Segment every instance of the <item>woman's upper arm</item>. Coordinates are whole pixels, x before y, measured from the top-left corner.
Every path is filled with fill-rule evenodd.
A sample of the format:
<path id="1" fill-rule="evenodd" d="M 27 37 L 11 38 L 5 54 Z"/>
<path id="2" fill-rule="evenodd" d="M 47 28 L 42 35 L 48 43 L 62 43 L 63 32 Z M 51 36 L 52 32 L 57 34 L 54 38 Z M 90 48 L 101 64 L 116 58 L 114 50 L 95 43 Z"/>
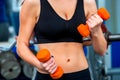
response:
<path id="1" fill-rule="evenodd" d="M 84 7 L 86 18 L 86 20 L 91 16 L 96 13 L 97 13 L 97 9 L 96 2 L 95 0 L 84 0 Z"/>
<path id="2" fill-rule="evenodd" d="M 21 5 L 20 16 L 20 25 L 18 39 L 18 40 L 16 41 L 21 42 L 21 41 L 27 43 L 28 46 L 29 42 L 29 41 L 32 35 L 35 25 L 37 21 L 37 19 L 39 15 L 39 11 L 40 9 L 39 8 L 40 4 L 39 3 L 41 2 L 36 2 L 40 0 L 25 0 L 22 6 Z"/>

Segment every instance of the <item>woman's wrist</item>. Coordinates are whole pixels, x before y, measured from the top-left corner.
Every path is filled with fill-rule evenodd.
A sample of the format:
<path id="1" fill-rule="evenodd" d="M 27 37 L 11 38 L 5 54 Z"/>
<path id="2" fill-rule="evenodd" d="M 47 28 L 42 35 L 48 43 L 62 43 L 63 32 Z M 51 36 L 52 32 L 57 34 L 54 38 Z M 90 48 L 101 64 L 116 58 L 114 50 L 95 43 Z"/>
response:
<path id="1" fill-rule="evenodd" d="M 93 37 L 97 37 L 104 36 L 101 29 L 100 30 L 101 27 L 99 25 L 98 27 L 90 30 L 91 32 L 91 36 Z"/>
<path id="2" fill-rule="evenodd" d="M 43 73 L 48 73 L 48 70 L 47 72 L 40 61 L 36 66 L 38 72 Z"/>

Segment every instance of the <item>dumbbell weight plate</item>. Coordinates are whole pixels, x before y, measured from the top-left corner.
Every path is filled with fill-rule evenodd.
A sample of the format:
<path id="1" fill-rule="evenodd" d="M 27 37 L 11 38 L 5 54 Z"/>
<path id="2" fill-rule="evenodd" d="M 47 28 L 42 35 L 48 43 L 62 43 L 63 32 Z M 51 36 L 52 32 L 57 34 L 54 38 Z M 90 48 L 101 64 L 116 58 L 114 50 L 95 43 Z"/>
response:
<path id="1" fill-rule="evenodd" d="M 19 63 L 17 61 L 13 60 L 7 60 L 9 61 L 5 61 L 1 66 L 1 75 L 6 79 L 13 79 L 18 77 L 21 71 L 21 67 Z"/>
<path id="2" fill-rule="evenodd" d="M 23 70 L 23 71 L 26 77 L 31 78 L 32 78 L 33 74 L 33 71 L 34 67 L 33 66 L 26 63 L 25 65 L 24 63 Z"/>
<path id="3" fill-rule="evenodd" d="M 10 51 L 4 51 L 6 52 L 1 52 L 0 57 L 0 64 L 4 63 L 6 60 L 17 60 L 14 54 L 15 53 L 13 53 Z"/>

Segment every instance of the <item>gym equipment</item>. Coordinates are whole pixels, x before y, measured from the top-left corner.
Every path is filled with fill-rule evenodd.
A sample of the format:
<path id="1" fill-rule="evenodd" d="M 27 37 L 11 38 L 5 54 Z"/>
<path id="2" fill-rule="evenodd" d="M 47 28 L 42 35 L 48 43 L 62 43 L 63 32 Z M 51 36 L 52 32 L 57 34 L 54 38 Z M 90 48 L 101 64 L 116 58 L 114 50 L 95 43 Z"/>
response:
<path id="1" fill-rule="evenodd" d="M 88 37 L 90 35 L 89 26 L 90 25 L 85 24 L 87 25 L 81 24 L 77 27 L 78 32 L 84 37 Z M 106 20 L 110 18 L 110 14 L 108 12 L 105 8 L 100 8 L 99 10 L 98 8 L 97 14 L 104 20 Z"/>
<path id="2" fill-rule="evenodd" d="M 0 46 L 0 80 L 12 80 L 10 79 L 15 80 L 29 80 L 32 78 L 33 72 L 33 68 L 35 68 L 31 65 L 25 62 L 22 62 L 22 61 L 17 54 L 16 49 L 16 45 L 15 47 L 16 43 L 16 40 L 13 40 L 10 44 L 4 47 L 4 46 Z M 33 53 L 36 53 L 35 48 L 34 50 L 33 42 L 32 45 L 30 41 L 30 48 Z M 4 43 L 2 44 L 4 45 Z"/>
<path id="3" fill-rule="evenodd" d="M 21 60 L 20 64 L 21 62 L 22 66 L 24 75 L 30 79 L 32 78 L 33 74 L 34 67 L 31 65 L 22 60 Z"/>
<path id="4" fill-rule="evenodd" d="M 105 66 L 107 65 L 104 65 L 104 67 L 102 71 L 103 76 L 114 75 L 112 74 L 116 75 L 114 74 L 120 74 L 120 68 L 110 68 L 110 69 Z"/>
<path id="5" fill-rule="evenodd" d="M 16 44 L 16 40 L 13 40 L 13 43 L 12 41 L 10 45 L 6 47 L 1 47 L 0 45 L 0 49 L 1 53 L 3 51 L 11 51 L 12 49 Z"/>
<path id="6" fill-rule="evenodd" d="M 48 61 L 51 57 L 50 53 L 47 49 L 43 49 L 39 51 L 36 56 L 39 61 L 44 63 L 44 62 Z M 63 71 L 61 67 L 59 66 L 58 65 L 56 71 L 52 74 L 49 75 L 54 79 L 58 79 L 63 75 Z"/>
<path id="7" fill-rule="evenodd" d="M 91 80 L 110 80 L 110 76 L 114 75 L 118 75 L 119 74 L 120 76 L 120 68 L 109 68 L 111 69 L 107 68 L 105 61 L 105 56 L 101 56 L 97 54 L 94 50 L 92 46 L 91 45 L 88 49 L 88 52 L 91 54 L 88 54 L 87 58 L 88 56 L 88 63 L 89 61 L 91 75 L 93 79 Z M 110 45 L 110 43 L 118 41 L 120 41 L 120 34 L 111 34 L 111 33 L 107 31 L 107 32 L 104 33 L 104 35 L 106 39 L 109 44 L 107 45 Z M 89 41 L 92 39 L 88 38 L 84 38 L 83 41 Z M 108 54 L 107 52 L 106 55 Z"/>
<path id="8" fill-rule="evenodd" d="M 1 71 L 0 72 L 2 76 L 6 79 L 14 79 L 18 77 L 20 75 L 21 71 L 21 67 L 15 56 L 11 51 L 8 51 L 4 52 L 4 51 L 0 53 L 0 63 Z"/>
<path id="9" fill-rule="evenodd" d="M 105 34 L 104 32 L 104 36 L 108 43 L 111 42 L 115 42 L 113 41 L 117 42 L 115 41 L 120 41 L 120 34 L 111 34 L 110 32 L 106 32 Z M 83 38 L 83 40 L 84 42 L 89 41 L 92 39 L 89 37 L 85 37 L 87 38 Z"/>

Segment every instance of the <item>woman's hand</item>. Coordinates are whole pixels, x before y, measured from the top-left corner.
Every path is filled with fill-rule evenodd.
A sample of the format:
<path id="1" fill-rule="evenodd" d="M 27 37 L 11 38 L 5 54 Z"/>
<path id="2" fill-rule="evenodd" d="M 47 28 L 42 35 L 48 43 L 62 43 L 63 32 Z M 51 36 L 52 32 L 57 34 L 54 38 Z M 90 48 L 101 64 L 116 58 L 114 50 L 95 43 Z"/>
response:
<path id="1" fill-rule="evenodd" d="M 54 57 L 51 57 L 50 60 L 46 61 L 48 62 L 42 63 L 44 69 L 48 72 L 52 74 L 56 71 L 57 67 L 56 63 L 55 62 Z"/>
<path id="2" fill-rule="evenodd" d="M 103 21 L 103 19 L 97 14 L 95 14 L 91 16 L 86 22 L 88 24 L 90 32 L 91 32 L 91 34 L 97 33 L 99 29 L 100 28 L 102 27 L 100 27 Z"/>

